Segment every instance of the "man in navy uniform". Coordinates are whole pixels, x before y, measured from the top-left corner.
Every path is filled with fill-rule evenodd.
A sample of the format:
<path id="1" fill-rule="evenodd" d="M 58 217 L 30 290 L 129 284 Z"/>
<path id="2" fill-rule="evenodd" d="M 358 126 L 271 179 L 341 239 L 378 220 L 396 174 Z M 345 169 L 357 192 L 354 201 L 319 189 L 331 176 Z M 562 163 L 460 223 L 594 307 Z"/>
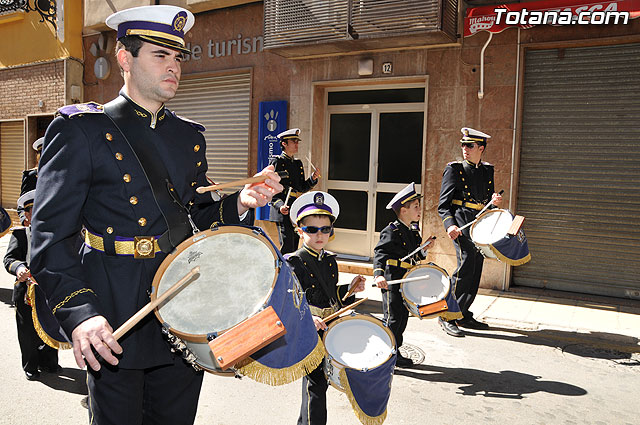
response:
<path id="1" fill-rule="evenodd" d="M 4 259 L 4 266 L 9 273 L 16 276 L 16 281 L 13 289 L 12 300 L 16 309 L 16 318 L 18 341 L 20 346 L 23 370 L 28 380 L 36 380 L 40 375 L 40 371 L 51 372 L 57 372 L 60 368 L 58 364 L 58 351 L 43 342 L 36 331 L 32 318 L 32 303 L 27 295 L 28 288 L 30 247 L 31 233 L 31 216 L 35 193 L 35 189 L 24 193 L 18 200 L 18 207 L 23 213 L 24 219 L 20 219 L 23 226 L 13 228 L 11 236 Z"/>
<path id="2" fill-rule="evenodd" d="M 150 314 L 117 342 L 112 332 L 148 303 L 152 280 L 165 255 L 191 235 L 196 228 L 205 230 L 214 223 L 236 224 L 249 209 L 266 205 L 281 187 L 271 166 L 262 171 L 268 178 L 264 183 L 247 185 L 239 192 L 215 202 L 209 193 L 197 194 L 196 187 L 207 186 L 204 128 L 169 111 L 163 104 L 175 96 L 180 81 L 182 56 L 190 51 L 185 48 L 184 35 L 194 25 L 194 16 L 182 7 L 155 5 L 124 10 L 107 17 L 106 25 L 117 30 L 116 56 L 125 83 L 118 97 L 105 105 L 91 103 L 62 107 L 47 130 L 40 166 L 33 219 L 32 272 L 45 293 L 55 316 L 73 344 L 73 351 L 78 366 L 88 365 L 89 412 L 91 424 L 191 424 L 194 420 L 203 376 L 172 351 L 162 334 L 160 323 Z M 76 240 L 84 227 L 84 243 L 78 253 Z M 98 361 L 93 350 L 104 360 Z"/>
<path id="3" fill-rule="evenodd" d="M 277 222 L 282 243 L 281 251 L 283 255 L 298 250 L 299 238 L 288 216 L 290 207 L 299 196 L 313 188 L 317 183 L 319 175 L 316 169 L 308 179 L 306 179 L 302 161 L 293 157 L 298 151 L 300 140 L 300 129 L 295 128 L 284 131 L 276 136 L 280 139 L 282 154 L 271 159 L 269 164 L 274 166 L 276 171 L 281 177 L 281 183 L 284 189 L 281 193 L 275 195 L 271 203 L 270 214 L 270 221 Z"/>
<path id="4" fill-rule="evenodd" d="M 394 335 L 397 347 L 402 346 L 404 332 L 408 322 L 409 312 L 404 303 L 399 285 L 388 286 L 387 281 L 402 278 L 415 262 L 426 258 L 426 250 L 421 250 L 414 254 L 412 258 L 402 261 L 402 259 L 421 245 L 422 240 L 418 226 L 421 215 L 421 195 L 415 192 L 415 183 L 410 183 L 393 197 L 385 208 L 394 210 L 398 219 L 390 223 L 381 232 L 379 241 L 374 249 L 374 281 L 378 287 L 382 289 L 383 320 Z M 396 363 L 397 367 L 409 367 L 413 365 L 413 361 L 409 358 L 402 356 L 398 350 Z"/>
<path id="5" fill-rule="evenodd" d="M 464 318 L 457 321 L 446 321 L 439 317 L 440 325 L 447 334 L 458 337 L 464 336 L 457 325 L 473 329 L 487 329 L 488 325 L 475 319 L 469 309 L 477 295 L 483 266 L 484 257 L 476 248 L 469 235 L 470 227 L 460 231 L 461 227 L 475 219 L 480 210 L 492 199 L 495 206 L 499 206 L 502 201 L 502 196 L 494 192 L 494 166 L 481 160 L 490 136 L 480 131 L 465 127 L 461 129 L 463 135 L 460 141 L 464 160 L 449 163 L 444 170 L 438 207 L 438 211 L 448 235 L 453 241 L 456 250 L 457 267 L 451 278 L 451 287 L 455 289 L 455 295 Z"/>

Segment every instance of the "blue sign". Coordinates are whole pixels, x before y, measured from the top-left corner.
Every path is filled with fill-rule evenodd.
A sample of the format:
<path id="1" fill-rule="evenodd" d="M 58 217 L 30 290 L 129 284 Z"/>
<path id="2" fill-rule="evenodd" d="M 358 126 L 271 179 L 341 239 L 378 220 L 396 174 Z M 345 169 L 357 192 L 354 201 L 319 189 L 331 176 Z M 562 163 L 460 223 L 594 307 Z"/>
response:
<path id="1" fill-rule="evenodd" d="M 281 149 L 277 135 L 287 129 L 287 113 L 288 101 L 268 101 L 259 103 L 258 159 L 257 170 L 260 171 L 269 164 L 269 160 L 274 157 L 280 155 Z M 269 206 L 258 208 L 256 218 L 257 220 L 269 220 Z"/>

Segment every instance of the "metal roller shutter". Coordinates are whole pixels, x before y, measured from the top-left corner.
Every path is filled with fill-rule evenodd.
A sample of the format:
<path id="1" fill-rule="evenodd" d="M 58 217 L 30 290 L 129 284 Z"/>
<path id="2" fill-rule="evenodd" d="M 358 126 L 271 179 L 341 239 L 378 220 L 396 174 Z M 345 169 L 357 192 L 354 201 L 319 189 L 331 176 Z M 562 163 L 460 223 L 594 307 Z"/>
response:
<path id="1" fill-rule="evenodd" d="M 610 46 L 526 51 L 521 159 L 517 211 L 526 217 L 525 228 L 533 260 L 524 266 L 513 268 L 513 284 L 628 298 L 640 298 L 640 189 L 640 43 Z"/>
<path id="2" fill-rule="evenodd" d="M 248 169 L 251 81 L 251 76 L 250 72 L 240 74 L 192 78 L 186 77 L 181 80 L 179 89 L 176 95 L 166 106 L 180 115 L 200 123 L 206 127 L 204 134 L 207 145 L 208 177 L 217 182 L 226 182 L 247 177 Z"/>
<path id="3" fill-rule="evenodd" d="M 14 210 L 17 206 L 17 200 L 20 195 L 20 190 L 22 175 L 25 163 L 24 146 L 24 121 L 0 122 L 0 139 L 1 199 L 2 207 Z"/>

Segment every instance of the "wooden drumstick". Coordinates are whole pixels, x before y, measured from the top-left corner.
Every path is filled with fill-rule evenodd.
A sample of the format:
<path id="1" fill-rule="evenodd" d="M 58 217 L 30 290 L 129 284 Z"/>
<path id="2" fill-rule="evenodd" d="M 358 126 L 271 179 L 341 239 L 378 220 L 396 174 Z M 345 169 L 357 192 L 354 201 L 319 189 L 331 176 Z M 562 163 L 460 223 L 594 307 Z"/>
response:
<path id="1" fill-rule="evenodd" d="M 286 198 L 284 204 L 284 206 L 288 206 L 288 202 L 292 189 L 292 187 L 289 187 Z"/>
<path id="2" fill-rule="evenodd" d="M 328 316 L 322 320 L 325 324 L 332 320 L 336 318 L 343 313 L 354 308 L 358 305 L 367 300 L 368 300 L 368 298 L 364 298 L 362 299 L 357 301 L 347 306 Z"/>
<path id="3" fill-rule="evenodd" d="M 309 163 L 310 167 L 312 167 L 314 171 L 317 171 L 317 169 L 311 161 L 310 155 L 311 154 L 307 155 L 307 159 Z M 320 178 L 322 177 L 318 171 L 318 178 Z"/>
<path id="4" fill-rule="evenodd" d="M 221 184 L 216 184 L 208 186 L 203 186 L 196 188 L 196 192 L 200 194 L 212 191 L 226 189 L 226 188 L 243 186 L 247 184 L 260 183 L 264 182 L 268 177 L 267 175 L 260 175 L 256 176 L 247 178 L 233 181 Z"/>
<path id="5" fill-rule="evenodd" d="M 345 301 L 347 298 L 355 293 L 355 289 L 357 286 L 357 284 L 354 284 L 349 288 L 347 293 L 346 293 L 342 299 L 342 301 Z"/>
<path id="6" fill-rule="evenodd" d="M 191 278 L 199 273 L 200 267 L 196 266 L 188 273 L 160 296 L 154 300 L 150 302 L 136 313 L 117 329 L 113 334 L 114 338 L 117 340 L 125 334 L 147 315 L 166 300 L 182 289 L 188 284 L 192 282 Z"/>
<path id="7" fill-rule="evenodd" d="M 421 280 L 426 280 L 432 278 L 428 275 L 424 275 L 426 276 L 420 276 L 411 278 L 407 278 L 399 279 L 388 281 L 387 282 L 388 285 L 401 284 L 401 283 L 410 282 Z M 377 287 L 377 284 L 373 283 L 371 287 Z"/>

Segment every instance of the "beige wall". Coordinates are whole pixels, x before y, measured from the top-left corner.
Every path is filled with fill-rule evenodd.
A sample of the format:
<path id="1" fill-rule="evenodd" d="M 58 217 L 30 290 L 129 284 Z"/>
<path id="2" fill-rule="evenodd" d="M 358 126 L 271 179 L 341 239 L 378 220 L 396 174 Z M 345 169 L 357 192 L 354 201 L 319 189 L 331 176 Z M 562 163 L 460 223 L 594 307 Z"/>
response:
<path id="1" fill-rule="evenodd" d="M 540 27 L 521 31 L 521 46 L 518 46 L 518 29 L 510 29 L 494 36 L 485 53 L 484 99 L 478 100 L 481 49 L 488 37 L 486 32 L 464 39 L 461 46 L 429 49 L 410 50 L 298 61 L 293 61 L 291 88 L 291 120 L 299 127 L 313 134 L 313 157 L 316 162 L 323 156 L 324 100 L 325 87 L 337 84 L 381 84 L 387 79 L 412 81 L 411 77 L 428 75 L 427 135 L 423 182 L 424 206 L 422 235 L 435 234 L 438 239 L 435 247 L 430 250 L 429 259 L 452 273 L 456 265 L 455 251 L 442 226 L 437 210 L 442 173 L 447 163 L 461 158 L 459 141 L 461 127 L 468 126 L 484 131 L 493 136 L 482 159 L 495 165 L 495 188 L 505 190 L 505 207 L 510 206 L 516 210 L 519 128 L 514 128 L 514 115 L 521 98 L 516 99 L 516 83 L 521 76 L 523 60 L 520 56 L 520 69 L 517 69 L 518 51 L 525 48 L 547 48 L 640 41 L 640 18 L 627 25 L 578 27 Z M 481 287 L 502 289 L 508 281 L 508 271 L 503 263 L 486 260 Z M 374 74 L 370 77 L 359 77 L 357 73 L 358 58 L 374 59 Z M 394 73 L 385 76 L 381 71 L 382 62 L 393 62 Z M 511 187 L 512 172 L 515 178 Z"/>

